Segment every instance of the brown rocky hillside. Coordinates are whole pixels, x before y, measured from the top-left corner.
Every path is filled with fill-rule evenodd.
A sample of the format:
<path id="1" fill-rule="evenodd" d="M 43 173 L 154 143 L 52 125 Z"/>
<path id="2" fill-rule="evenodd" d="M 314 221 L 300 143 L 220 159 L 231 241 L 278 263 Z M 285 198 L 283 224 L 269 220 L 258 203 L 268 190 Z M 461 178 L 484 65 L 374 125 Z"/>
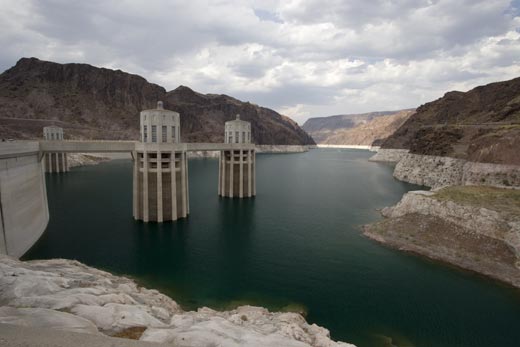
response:
<path id="1" fill-rule="evenodd" d="M 304 124 L 302 128 L 310 134 L 317 143 L 323 144 L 346 145 L 372 145 L 372 142 L 379 139 L 384 139 L 395 131 L 413 111 L 413 108 L 408 110 L 373 112 L 361 114 L 352 114 L 310 118 Z"/>
<path id="2" fill-rule="evenodd" d="M 413 114 L 413 110 L 404 110 L 391 114 L 377 117 L 365 123 L 361 123 L 353 128 L 341 129 L 336 130 L 332 135 L 328 136 L 321 144 L 340 145 L 363 145 L 368 146 L 380 144 L 384 140 L 391 135 Z"/>
<path id="3" fill-rule="evenodd" d="M 181 113 L 181 136 L 185 142 L 223 142 L 224 121 L 234 119 L 238 112 L 242 119 L 252 122 L 252 139 L 258 144 L 280 144 L 297 145 L 314 144 L 313 139 L 292 120 L 267 108 L 241 101 L 226 95 L 200 94 L 187 87 L 181 86 L 168 92 L 162 87 L 148 82 L 142 77 L 121 71 L 95 67 L 87 64 L 61 64 L 39 60 L 35 58 L 21 58 L 17 64 L 0 75 L 0 137 L 19 139 L 42 138 L 42 127 L 53 124 L 63 127 L 67 138 L 86 139 L 138 139 L 139 113 L 143 109 L 154 108 L 158 100 L 163 100 L 165 108 Z"/>
<path id="4" fill-rule="evenodd" d="M 475 88 L 467 92 L 449 92 L 439 99 L 421 106 L 401 127 L 382 144 L 383 148 L 408 148 L 412 153 L 443 156 L 448 156 L 467 159 L 473 161 L 520 165 L 520 77 L 509 81 L 493 83 Z"/>

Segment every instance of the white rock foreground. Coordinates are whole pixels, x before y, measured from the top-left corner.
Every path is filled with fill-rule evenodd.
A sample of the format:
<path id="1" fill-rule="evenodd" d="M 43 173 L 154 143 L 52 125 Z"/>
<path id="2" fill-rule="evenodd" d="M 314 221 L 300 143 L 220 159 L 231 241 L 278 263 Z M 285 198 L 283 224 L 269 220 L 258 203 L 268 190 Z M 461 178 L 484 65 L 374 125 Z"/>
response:
<path id="1" fill-rule="evenodd" d="M 335 342 L 330 339 L 328 330 L 313 324 L 308 324 L 299 313 L 274 313 L 259 307 L 243 306 L 231 311 L 217 311 L 207 308 L 187 312 L 183 311 L 175 301 L 157 291 L 140 287 L 132 280 L 89 267 L 76 261 L 59 259 L 22 262 L 6 256 L 0 256 L 0 323 L 6 323 L 96 334 L 113 334 L 134 327 L 147 328 L 139 339 L 143 341 L 172 343 L 179 347 L 237 346 L 338 347 L 353 347 L 353 345 L 341 342 Z"/>

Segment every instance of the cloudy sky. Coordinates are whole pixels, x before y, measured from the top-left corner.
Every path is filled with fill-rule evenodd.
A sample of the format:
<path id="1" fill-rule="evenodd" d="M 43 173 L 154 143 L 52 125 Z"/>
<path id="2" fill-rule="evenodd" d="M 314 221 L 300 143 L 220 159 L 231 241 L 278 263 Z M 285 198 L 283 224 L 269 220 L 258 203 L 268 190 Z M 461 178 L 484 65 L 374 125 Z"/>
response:
<path id="1" fill-rule="evenodd" d="M 301 124 L 309 117 L 414 107 L 442 96 L 448 90 L 468 90 L 478 85 L 520 76 L 520 0 L 320 0 L 252 1 L 248 0 L 184 1 L 165 0 L 127 1 L 92 0 L 0 0 L 0 71 L 13 66 L 19 58 L 32 56 L 61 63 L 80 62 L 136 73 L 169 90 L 183 84 L 203 93 L 222 93 L 272 108 L 293 118 Z"/>

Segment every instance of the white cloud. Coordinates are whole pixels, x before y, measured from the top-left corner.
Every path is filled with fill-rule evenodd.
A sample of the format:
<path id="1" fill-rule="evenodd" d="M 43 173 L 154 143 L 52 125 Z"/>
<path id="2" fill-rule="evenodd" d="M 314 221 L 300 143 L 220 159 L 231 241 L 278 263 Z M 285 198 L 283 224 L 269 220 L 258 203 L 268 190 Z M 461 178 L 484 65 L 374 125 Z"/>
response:
<path id="1" fill-rule="evenodd" d="M 307 117 L 412 107 L 436 98 L 453 88 L 465 90 L 480 84 L 520 76 L 520 19 L 517 6 L 505 0 L 466 0 L 462 1 L 434 0 L 392 0 L 364 1 L 320 0 L 262 1 L 261 5 L 251 0 L 189 1 L 93 1 L 75 2 L 63 0 L 0 0 L 0 46 L 0 70 L 12 66 L 21 56 L 32 56 L 59 62 L 84 62 L 138 74 L 171 90 L 182 83 L 204 93 L 224 93 L 276 109 L 302 123 Z"/>

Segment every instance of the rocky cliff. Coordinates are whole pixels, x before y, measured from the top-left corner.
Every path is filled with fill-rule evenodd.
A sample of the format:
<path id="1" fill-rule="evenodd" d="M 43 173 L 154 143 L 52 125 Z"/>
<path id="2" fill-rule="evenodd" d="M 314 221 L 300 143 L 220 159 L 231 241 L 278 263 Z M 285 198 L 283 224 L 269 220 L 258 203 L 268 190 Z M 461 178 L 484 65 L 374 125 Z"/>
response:
<path id="1" fill-rule="evenodd" d="M 418 191 L 407 193 L 397 205 L 383 210 L 384 220 L 364 227 L 364 235 L 393 248 L 416 253 L 489 276 L 520 288 L 520 190 L 485 187 L 468 187 L 452 186 L 434 192 Z"/>
<path id="2" fill-rule="evenodd" d="M 377 145 L 398 129 L 410 116 L 414 109 L 407 110 L 376 112 L 361 114 L 343 115 L 308 119 L 302 127 L 306 131 L 313 137 L 316 142 L 320 144 L 337 145 L 357 145 L 368 146 Z"/>
<path id="3" fill-rule="evenodd" d="M 457 185 L 481 185 L 499 187 L 520 187 L 520 165 L 515 165 L 495 164 L 474 162 L 455 158 L 412 154 L 408 153 L 397 164 L 394 171 L 394 177 L 400 180 L 433 188 Z"/>
<path id="4" fill-rule="evenodd" d="M 66 137 L 80 139 L 138 139 L 139 112 L 144 109 L 155 107 L 157 100 L 163 100 L 165 108 L 181 113 L 182 139 L 187 142 L 223 142 L 224 121 L 234 119 L 239 112 L 242 119 L 252 122 L 252 134 L 254 142 L 259 144 L 286 145 L 305 145 L 314 144 L 313 139 L 292 120 L 269 109 L 224 95 L 209 94 L 203 95 L 183 86 L 167 92 L 163 87 L 147 82 L 144 78 L 121 71 L 94 67 L 86 64 L 60 64 L 43 61 L 33 58 L 21 58 L 17 64 L 0 75 L 0 133 L 2 138 L 13 138 L 17 139 L 38 138 L 42 137 L 42 127 L 53 124 L 65 128 Z"/>
<path id="5" fill-rule="evenodd" d="M 394 171 L 393 176 L 399 180 L 415 184 L 427 186 L 434 189 L 447 186 L 458 185 L 479 185 L 510 188 L 508 187 L 520 187 L 520 165 L 511 165 L 474 162 L 463 159 L 441 156 L 437 156 L 414 154 L 402 149 L 388 149 L 380 148 L 376 154 L 369 159 L 371 161 L 392 163 L 396 164 Z"/>
<path id="6" fill-rule="evenodd" d="M 518 149 L 520 145 L 520 77 L 509 81 L 493 83 L 475 88 L 467 92 L 449 92 L 439 99 L 421 106 L 416 111 L 403 125 L 382 144 L 382 148 L 403 149 L 409 149 L 411 153 L 436 156 L 446 156 L 468 160 L 474 162 L 482 162 L 520 165 L 520 155 Z"/>
<path id="7" fill-rule="evenodd" d="M 346 343 L 331 341 L 328 330 L 313 324 L 308 324 L 300 314 L 287 312 L 272 313 L 261 307 L 242 306 L 230 311 L 221 312 L 206 308 L 188 312 L 182 310 L 176 302 L 154 290 L 149 290 L 138 286 L 132 280 L 92 268 L 75 261 L 59 259 L 24 262 L 0 255 L 0 323 L 6 323 L 112 336 L 127 337 L 147 341 L 169 343 L 177 347 L 237 346 L 338 347 L 354 347 Z"/>

